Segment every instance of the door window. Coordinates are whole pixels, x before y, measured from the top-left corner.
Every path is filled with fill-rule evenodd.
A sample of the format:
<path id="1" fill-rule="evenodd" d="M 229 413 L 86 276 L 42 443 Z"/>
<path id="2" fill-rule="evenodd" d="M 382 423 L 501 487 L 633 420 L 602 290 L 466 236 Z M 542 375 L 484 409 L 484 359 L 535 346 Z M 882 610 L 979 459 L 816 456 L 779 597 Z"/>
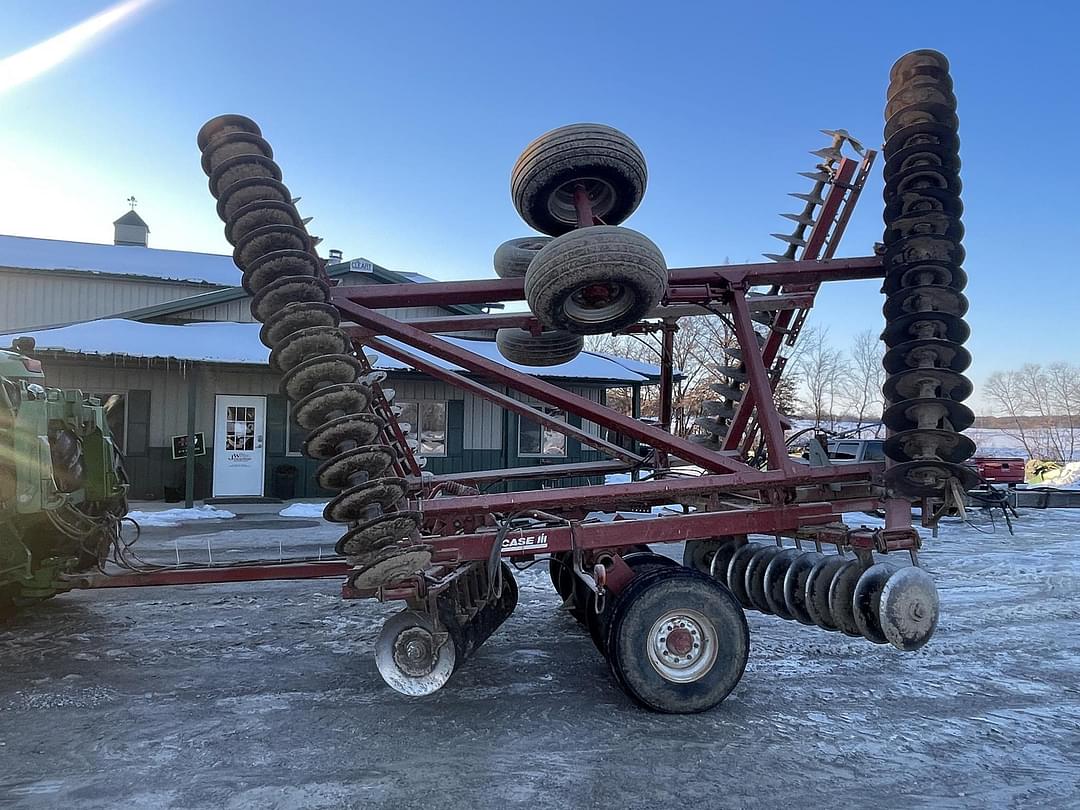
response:
<path id="1" fill-rule="evenodd" d="M 256 429 L 255 420 L 255 407 L 228 406 L 226 416 L 226 450 L 254 450 Z"/>
<path id="2" fill-rule="evenodd" d="M 836 460 L 856 460 L 858 457 L 860 446 L 859 442 L 841 442 L 836 445 L 835 449 L 829 456 Z"/>

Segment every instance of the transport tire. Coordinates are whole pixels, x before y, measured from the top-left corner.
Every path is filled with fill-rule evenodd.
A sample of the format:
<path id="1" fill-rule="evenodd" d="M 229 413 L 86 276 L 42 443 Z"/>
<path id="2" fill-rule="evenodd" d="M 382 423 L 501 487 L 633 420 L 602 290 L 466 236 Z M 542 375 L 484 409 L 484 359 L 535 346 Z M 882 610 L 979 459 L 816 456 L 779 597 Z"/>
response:
<path id="1" fill-rule="evenodd" d="M 607 597 L 603 609 L 598 613 L 595 608 L 595 596 L 590 594 L 586 623 L 594 644 L 602 655 L 606 655 L 606 644 L 607 634 L 617 598 Z M 650 571 L 677 566 L 677 562 L 669 557 L 651 552 L 647 549 L 643 551 L 632 551 L 623 556 L 624 562 L 639 576 Z"/>
<path id="2" fill-rule="evenodd" d="M 600 124 L 583 123 L 561 127 L 541 135 L 525 148 L 511 172 L 511 197 L 516 210 L 526 223 L 542 233 L 557 236 L 577 228 L 578 221 L 574 200 L 575 187 L 580 183 L 588 192 L 594 216 L 607 225 L 618 225 L 630 216 L 642 201 L 647 183 L 647 170 L 643 154 L 633 140 L 619 130 Z"/>
<path id="3" fill-rule="evenodd" d="M 523 278 L 533 258 L 545 245 L 551 241 L 551 237 L 532 236 L 508 240 L 503 243 L 496 249 L 493 259 L 494 271 L 501 278 Z"/>
<path id="4" fill-rule="evenodd" d="M 668 275 L 664 257 L 657 246 L 645 236 L 633 230 L 611 226 L 596 226 L 571 232 L 555 239 L 536 254 L 526 275 L 525 294 L 532 311 L 546 328 L 582 334 L 597 334 L 616 331 L 637 322 L 660 302 L 666 290 Z"/>
<path id="5" fill-rule="evenodd" d="M 749 633 L 743 610 L 729 590 L 720 583 L 680 566 L 650 571 L 635 579 L 621 594 L 613 614 L 607 640 L 608 660 L 614 675 L 633 700 L 651 710 L 666 713 L 693 713 L 709 710 L 724 700 L 741 679 L 749 654 Z"/>
<path id="6" fill-rule="evenodd" d="M 584 339 L 583 335 L 562 331 L 546 331 L 537 336 L 526 330 L 514 328 L 502 328 L 496 332 L 496 345 L 501 355 L 508 361 L 525 366 L 542 367 L 554 366 L 569 362 L 578 356 L 584 348 Z"/>

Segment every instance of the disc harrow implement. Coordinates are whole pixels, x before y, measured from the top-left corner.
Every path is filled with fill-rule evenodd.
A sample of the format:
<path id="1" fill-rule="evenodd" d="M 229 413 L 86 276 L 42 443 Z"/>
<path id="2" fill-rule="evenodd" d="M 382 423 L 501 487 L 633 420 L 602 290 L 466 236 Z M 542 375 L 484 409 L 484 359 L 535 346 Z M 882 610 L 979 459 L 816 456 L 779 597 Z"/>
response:
<path id="1" fill-rule="evenodd" d="M 904 56 L 893 65 L 886 104 L 884 189 L 885 305 L 886 380 L 882 389 L 887 403 L 884 419 L 890 433 L 884 452 L 895 463 L 886 471 L 886 482 L 900 494 L 915 497 L 943 496 L 952 482 L 967 490 L 978 484 L 976 472 L 962 463 L 975 453 L 975 443 L 958 433 L 973 423 L 974 415 L 962 402 L 971 394 L 971 384 L 962 374 L 970 360 L 962 345 L 971 333 L 963 317 L 966 313 L 963 236 L 957 106 L 947 58 L 934 50 L 918 50 Z"/>
<path id="2" fill-rule="evenodd" d="M 836 544 L 836 553 L 825 553 L 820 539 L 814 542 L 814 550 L 803 549 L 804 540 L 796 537 L 790 546 L 780 541 L 749 541 L 744 537 L 713 541 L 688 541 L 684 564 L 709 575 L 726 586 L 744 608 L 864 639 L 876 644 L 890 643 L 902 650 L 914 650 L 926 644 L 936 628 L 939 611 L 937 591 L 930 577 L 917 564 L 917 556 L 911 555 L 910 565 L 876 560 L 873 550 L 856 535 Z M 885 586 L 896 578 L 885 599 Z"/>
<path id="3" fill-rule="evenodd" d="M 750 652 L 745 610 L 910 651 L 927 643 L 938 623 L 939 601 L 933 582 L 919 564 L 920 535 L 912 526 L 912 501 L 922 500 L 924 523 L 974 477 L 962 463 L 971 456 L 968 354 L 956 106 L 947 60 L 935 51 L 915 51 L 894 64 L 886 103 L 884 243 L 870 256 L 836 259 L 838 245 L 878 154 L 844 130 L 824 130 L 829 144 L 815 151 L 801 210 L 783 214 L 793 228 L 773 234 L 785 247 L 764 263 L 671 268 L 654 240 L 624 224 L 642 204 L 649 178 L 644 153 L 626 133 L 590 122 L 552 129 L 529 144 L 510 172 L 510 201 L 534 235 L 509 239 L 493 253 L 494 279 L 346 287 L 332 284 L 269 143 L 255 123 L 238 114 L 214 118 L 197 135 L 203 166 L 264 342 L 296 425 L 307 432 L 301 451 L 319 462 L 316 483 L 333 493 L 323 516 L 346 527 L 335 549 L 349 567 L 343 597 L 403 601 L 404 609 L 384 624 L 375 646 L 378 671 L 393 689 L 417 697 L 437 691 L 517 607 L 516 567 L 544 560 L 562 605 L 588 632 L 619 686 L 638 704 L 660 712 L 695 712 L 715 707 L 739 684 Z M 825 283 L 871 278 L 883 281 L 886 460 L 834 465 L 823 453 L 806 460 L 790 457 L 774 393 L 786 366 L 783 347 L 795 346 L 816 296 Z M 382 355 L 607 456 L 609 460 L 454 473 L 429 473 L 416 436 L 376 360 Z M 586 335 L 646 332 L 661 333 L 658 426 L 547 382 L 583 351 Z M 673 431 L 674 337 L 680 318 L 720 314 L 736 341 L 715 351 L 715 378 L 687 439 Z M 439 336 L 470 334 L 491 338 L 506 365 Z M 874 510 L 886 514 L 883 528 L 848 527 L 843 514 Z M 529 308 L 462 315 L 456 307 L 525 301 Z M 384 309 L 439 308 L 447 315 L 399 321 Z M 658 544 L 685 542 L 682 564 L 657 552 Z M 571 484 L 522 491 L 518 481 Z"/>
<path id="4" fill-rule="evenodd" d="M 430 548 L 419 542 L 420 514 L 406 510 L 408 485 L 401 473 L 418 473 L 420 469 L 406 436 L 407 429 L 397 422 L 379 372 L 373 371 L 367 357 L 354 353 L 352 340 L 340 327 L 340 313 L 331 304 L 324 264 L 287 188 L 281 182 L 283 175 L 257 125 L 243 116 L 227 115 L 210 120 L 197 134 L 204 168 L 219 210 L 245 290 L 252 294 L 251 314 L 264 325 L 259 336 L 271 351 L 270 366 L 281 375 L 281 392 L 291 401 L 294 421 L 310 432 L 301 452 L 322 462 L 315 474 L 320 487 L 339 493 L 325 509 L 325 519 L 351 526 L 336 548 L 356 569 L 349 579 L 377 587 L 421 570 L 430 562 Z"/>

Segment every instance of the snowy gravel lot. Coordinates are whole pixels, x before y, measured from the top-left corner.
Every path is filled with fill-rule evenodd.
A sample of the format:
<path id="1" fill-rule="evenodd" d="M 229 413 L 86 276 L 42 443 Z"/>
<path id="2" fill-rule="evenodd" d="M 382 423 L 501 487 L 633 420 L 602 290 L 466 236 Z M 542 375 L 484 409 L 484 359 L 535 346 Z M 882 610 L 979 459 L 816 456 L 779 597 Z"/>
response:
<path id="1" fill-rule="evenodd" d="M 917 807 L 1076 807 L 1080 801 L 1080 513 L 1059 512 L 1023 514 L 1015 538 L 976 516 L 977 529 L 952 523 L 922 554 L 942 590 L 943 619 L 929 647 L 909 654 L 751 613 L 752 654 L 744 680 L 722 707 L 704 715 L 676 717 L 649 714 L 633 706 L 615 686 L 584 631 L 563 613 L 541 567 L 522 573 L 518 611 L 438 695 L 423 700 L 404 699 L 383 685 L 373 664 L 372 641 L 394 606 L 339 600 L 336 580 L 85 592 L 63 596 L 0 630 L 0 806 L 105 808 L 528 807 Z M 335 529 L 318 520 L 242 518 L 147 531 L 140 543 L 149 559 L 192 559 L 209 545 L 216 559 L 317 552 L 332 547 Z"/>

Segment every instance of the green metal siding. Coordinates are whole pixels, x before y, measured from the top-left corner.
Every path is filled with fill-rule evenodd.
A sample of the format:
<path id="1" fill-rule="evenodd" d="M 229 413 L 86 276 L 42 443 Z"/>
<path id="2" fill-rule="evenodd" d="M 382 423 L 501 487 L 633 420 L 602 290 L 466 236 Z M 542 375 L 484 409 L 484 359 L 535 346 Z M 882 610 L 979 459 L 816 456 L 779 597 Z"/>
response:
<path id="1" fill-rule="evenodd" d="M 181 498 L 184 490 L 184 462 L 171 460 L 170 437 L 186 433 L 187 386 L 193 379 L 197 386 L 196 429 L 204 434 L 208 454 L 196 458 L 195 496 L 201 499 L 210 496 L 213 462 L 215 397 L 218 393 L 263 395 L 267 397 L 265 494 L 275 494 L 275 468 L 288 465 L 296 469 L 294 498 L 326 498 L 333 494 L 317 488 L 313 478 L 319 462 L 286 452 L 286 402 L 277 392 L 278 378 L 262 367 L 234 367 L 194 364 L 156 364 L 149 368 L 134 360 L 127 363 L 98 359 L 46 358 L 47 380 L 51 386 L 128 394 L 127 467 L 133 486 L 133 499 Z M 542 459 L 517 455 L 519 417 L 443 383 L 415 374 L 394 374 L 388 384 L 397 389 L 399 401 L 447 401 L 448 453 L 445 457 L 429 457 L 426 469 L 435 474 L 540 465 Z M 568 456 L 551 463 L 599 460 L 606 456 L 573 440 L 568 440 Z M 583 479 L 555 482 L 539 480 L 514 483 L 515 490 L 586 483 Z M 599 403 L 604 398 L 603 386 L 580 384 L 566 387 Z M 586 424 L 586 429 L 598 434 L 596 426 Z M 504 487 L 493 484 L 488 491 L 498 491 Z M 572 416 L 571 423 L 581 426 L 580 419 Z"/>

